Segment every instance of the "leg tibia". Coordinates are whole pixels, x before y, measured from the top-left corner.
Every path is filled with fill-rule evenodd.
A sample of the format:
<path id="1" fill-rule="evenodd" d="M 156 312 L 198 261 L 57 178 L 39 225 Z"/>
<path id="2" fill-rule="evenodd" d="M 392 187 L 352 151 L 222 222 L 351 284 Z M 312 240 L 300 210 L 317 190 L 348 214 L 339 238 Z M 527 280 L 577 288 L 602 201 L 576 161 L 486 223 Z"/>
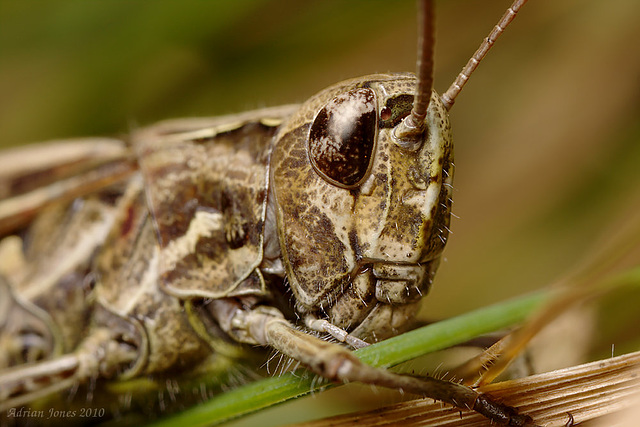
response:
<path id="1" fill-rule="evenodd" d="M 244 342 L 269 346 L 305 365 L 316 374 L 335 382 L 360 382 L 395 389 L 446 402 L 462 409 L 475 410 L 498 424 L 517 426 L 534 426 L 529 416 L 518 415 L 515 409 L 494 401 L 489 396 L 479 394 L 470 388 L 459 384 L 428 377 L 422 378 L 397 374 L 383 369 L 375 368 L 360 361 L 352 352 L 337 344 L 325 341 L 296 329 L 292 324 L 285 320 L 281 313 L 271 307 L 258 306 L 250 309 L 243 310 L 240 304 L 233 306 L 228 302 L 218 301 L 221 309 L 216 315 L 221 321 L 221 327 L 229 332 L 231 336 Z"/>

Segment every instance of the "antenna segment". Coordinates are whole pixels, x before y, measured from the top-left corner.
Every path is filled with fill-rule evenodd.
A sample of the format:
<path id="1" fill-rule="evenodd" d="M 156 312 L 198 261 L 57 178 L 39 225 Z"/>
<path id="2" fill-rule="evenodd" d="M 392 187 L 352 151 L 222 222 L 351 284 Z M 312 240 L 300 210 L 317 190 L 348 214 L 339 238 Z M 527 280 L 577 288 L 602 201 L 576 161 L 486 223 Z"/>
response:
<path id="1" fill-rule="evenodd" d="M 401 145 L 407 148 L 412 148 L 420 143 L 425 127 L 425 119 L 431 96 L 433 81 L 433 73 L 434 63 L 433 59 L 434 45 L 434 13 L 432 0 L 418 0 L 418 30 L 419 34 L 418 41 L 418 48 L 417 73 L 418 81 L 413 106 L 410 115 L 406 117 L 396 129 L 395 136 Z"/>
<path id="2" fill-rule="evenodd" d="M 479 64 L 498 38 L 504 31 L 508 25 L 512 22 L 516 15 L 527 0 L 515 0 L 502 17 L 496 26 L 492 30 L 489 35 L 485 38 L 480 46 L 474 54 L 469 60 L 454 82 L 441 97 L 441 100 L 447 110 L 450 110 L 455 101 L 455 99 Z"/>

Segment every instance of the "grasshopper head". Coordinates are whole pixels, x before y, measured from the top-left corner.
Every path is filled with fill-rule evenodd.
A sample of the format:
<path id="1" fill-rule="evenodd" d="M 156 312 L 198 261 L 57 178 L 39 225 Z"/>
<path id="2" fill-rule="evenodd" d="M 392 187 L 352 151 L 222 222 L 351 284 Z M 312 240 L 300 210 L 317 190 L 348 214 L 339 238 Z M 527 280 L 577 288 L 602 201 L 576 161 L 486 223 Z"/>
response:
<path id="1" fill-rule="evenodd" d="M 452 159 L 451 135 L 447 112 L 434 92 L 425 118 L 426 131 L 410 144 L 395 137 L 395 129 L 410 112 L 413 104 L 416 78 L 409 74 L 374 75 L 339 83 L 319 93 L 302 106 L 279 131 L 271 162 L 271 173 L 281 252 L 288 280 L 300 312 L 316 314 L 360 337 L 379 338 L 395 333 L 416 311 L 419 300 L 427 293 L 448 236 L 451 201 Z"/>

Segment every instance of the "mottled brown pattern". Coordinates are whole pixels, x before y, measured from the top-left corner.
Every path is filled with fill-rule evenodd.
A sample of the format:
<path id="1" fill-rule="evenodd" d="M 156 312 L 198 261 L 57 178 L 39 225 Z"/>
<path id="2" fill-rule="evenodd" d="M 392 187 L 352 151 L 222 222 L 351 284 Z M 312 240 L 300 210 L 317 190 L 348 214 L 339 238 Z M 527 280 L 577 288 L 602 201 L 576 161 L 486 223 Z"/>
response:
<path id="1" fill-rule="evenodd" d="M 162 250 L 160 262 L 165 288 L 174 295 L 187 296 L 218 297 L 240 293 L 264 293 L 264 283 L 260 281 L 256 289 L 240 285 L 261 262 L 265 204 L 267 191 L 267 162 L 275 128 L 247 119 L 231 130 L 216 133 L 214 128 L 211 136 L 205 138 L 172 132 L 163 127 L 161 137 L 151 129 L 140 133 L 135 139 L 154 223 Z M 195 240 L 195 254 L 192 249 L 175 252 L 169 247 L 188 240 Z M 210 223 L 190 231 L 199 212 L 205 215 Z M 189 237 L 189 233 L 198 235 Z"/>
<path id="2" fill-rule="evenodd" d="M 126 192 L 120 201 L 113 226 L 105 239 L 104 244 L 94 263 L 94 267 L 98 283 L 97 292 L 104 305 L 113 307 L 117 307 L 120 301 L 127 301 L 130 288 L 127 284 L 129 280 L 140 281 L 144 271 L 144 265 L 139 265 L 134 274 L 130 265 L 140 233 L 149 214 L 145 201 L 143 185 L 141 177 L 137 176 L 130 184 Z M 114 284 L 105 287 L 104 283 Z"/>
<path id="3" fill-rule="evenodd" d="M 32 224 L 24 243 L 24 267 L 15 269 L 6 278 L 16 302 L 21 309 L 9 318 L 10 322 L 0 328 L 0 341 L 15 343 L 6 347 L 3 359 L 21 360 L 21 354 L 39 353 L 38 358 L 46 359 L 59 353 L 73 350 L 85 335 L 91 310 L 91 271 L 93 255 L 103 243 L 113 220 L 115 211 L 109 203 L 104 203 L 97 194 L 83 200 L 79 200 L 72 204 L 61 203 L 47 207 Z M 52 342 L 46 349 L 37 350 L 38 344 L 28 343 L 30 334 Z"/>
<path id="4" fill-rule="evenodd" d="M 444 158 L 450 163 L 452 155 L 450 130 L 446 114 L 434 92 L 428 115 L 428 139 L 416 153 L 414 157 L 408 156 L 406 151 L 393 146 L 390 140 L 379 141 L 380 145 L 388 149 L 389 160 L 387 169 L 390 177 L 389 186 L 389 195 L 383 198 L 390 204 L 386 207 L 386 217 L 378 240 L 380 247 L 384 247 L 386 251 L 375 251 L 370 255 L 375 258 L 383 256 L 391 260 L 414 262 L 424 262 L 438 256 L 444 247 L 447 236 L 450 206 L 446 199 L 450 197 L 451 187 L 443 185 L 442 163 Z M 451 176 L 447 178 L 450 184 Z M 428 197 L 429 192 L 434 193 Z"/>
<path id="5" fill-rule="evenodd" d="M 393 126 L 409 111 L 416 79 L 409 75 L 375 75 L 336 84 L 313 97 L 279 129 L 272 160 L 272 179 L 275 190 L 282 257 L 298 309 L 303 312 L 314 312 L 321 308 L 326 311 L 331 322 L 366 337 L 387 336 L 397 329 L 402 317 L 406 323 L 416 309 L 415 300 L 428 291 L 433 272 L 446 242 L 450 208 L 450 187 L 442 185 L 445 178 L 449 184 L 451 176 L 443 177 L 442 169 L 451 163 L 451 138 L 447 115 L 434 92 L 427 118 L 428 135 L 425 142 L 414 151 L 400 147 L 392 138 Z M 317 173 L 304 150 L 311 124 L 327 105 L 341 100 L 343 95 L 360 87 L 370 88 L 376 93 L 378 113 L 386 118 L 380 121 L 370 171 L 354 189 L 346 189 Z M 410 265 L 419 273 L 403 277 L 374 277 L 368 270 L 371 266 L 385 263 Z M 375 305 L 375 295 L 382 303 L 403 305 L 392 310 L 395 326 L 389 328 L 369 318 Z M 388 312 L 381 308 L 376 311 Z"/>
<path id="6" fill-rule="evenodd" d="M 136 342 L 138 349 L 138 359 L 134 366 L 136 372 L 128 372 L 127 375 L 158 372 L 194 362 L 206 356 L 208 350 L 190 325 L 179 300 L 171 296 L 160 289 L 158 262 L 160 250 L 150 216 L 146 208 L 142 183 L 133 181 L 120 206 L 120 214 L 102 251 L 98 256 L 96 262 L 96 274 L 98 278 L 95 291 L 97 303 L 108 312 L 120 318 L 122 322 L 131 324 L 130 329 L 137 330 L 139 337 Z M 123 234 L 123 228 L 127 228 L 128 232 Z"/>

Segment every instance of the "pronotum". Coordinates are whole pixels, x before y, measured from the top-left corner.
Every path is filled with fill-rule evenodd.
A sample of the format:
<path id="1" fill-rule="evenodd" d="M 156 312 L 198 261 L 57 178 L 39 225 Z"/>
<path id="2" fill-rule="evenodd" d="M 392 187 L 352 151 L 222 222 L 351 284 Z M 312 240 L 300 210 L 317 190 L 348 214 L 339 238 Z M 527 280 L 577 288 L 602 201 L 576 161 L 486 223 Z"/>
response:
<path id="1" fill-rule="evenodd" d="M 481 172 L 485 170 L 496 171 L 505 170 L 503 169 L 508 168 L 508 167 L 510 163 L 507 161 L 504 161 L 496 163 L 492 166 L 491 163 L 487 164 L 486 162 L 482 163 L 481 161 L 482 166 L 477 166 L 475 177 L 484 175 Z M 485 192 L 489 193 L 484 198 L 484 200 L 490 199 L 491 200 L 501 199 L 500 198 L 495 196 L 499 193 L 497 193 L 497 190 L 493 190 L 493 194 L 490 190 L 484 190 L 491 188 L 491 184 L 483 183 L 479 186 L 480 188 L 479 192 Z M 474 221 L 482 221 L 483 217 L 486 220 L 499 222 L 500 220 L 495 218 L 494 216 L 487 216 L 492 214 L 481 212 L 477 212 L 477 216 L 476 214 Z M 511 89 L 502 89 L 503 91 L 506 90 L 508 91 L 510 96 L 513 98 L 516 94 L 511 93 L 512 88 L 524 87 L 526 85 L 522 84 L 515 83 L 511 84 L 503 85 Z M 551 16 L 557 16 L 552 13 L 545 15 L 547 20 L 547 21 L 540 17 L 540 12 L 537 16 L 540 21 L 539 22 L 538 20 L 538 25 L 544 25 L 544 22 L 547 22 L 552 20 L 553 19 L 548 17 Z M 516 115 L 515 113 L 516 118 L 523 117 L 536 117 L 536 113 L 531 114 L 530 112 L 529 114 L 525 111 L 518 111 Z M 371 67 L 366 69 L 361 72 L 344 72 L 343 77 L 344 77 L 354 74 L 352 75 L 364 74 L 371 71 Z M 410 64 L 409 65 L 402 67 L 397 67 L 396 65 L 390 66 L 388 66 L 384 69 L 388 68 L 400 70 L 410 69 L 414 69 L 410 62 Z M 510 69 L 506 70 L 503 69 L 503 73 L 507 74 L 509 76 L 517 76 L 518 72 Z M 504 212 L 511 212 L 514 210 L 512 209 L 510 210 L 504 207 L 500 208 L 492 209 L 499 212 L 496 212 L 499 214 L 502 214 Z M 623 4 L 619 9 L 617 13 L 621 14 L 618 16 L 619 20 L 623 20 L 622 19 L 625 15 L 624 9 L 621 8 L 625 5 Z M 624 82 L 616 81 L 615 84 L 609 86 L 608 89 L 612 86 L 614 86 L 614 88 L 618 87 L 622 87 L 623 83 Z M 340 78 L 336 78 L 322 83 L 320 83 L 319 89 L 322 85 L 325 85 L 334 81 L 340 80 Z M 446 41 L 451 39 L 452 38 L 448 38 L 448 39 L 444 36 L 440 36 L 439 39 L 449 44 L 452 42 L 448 42 Z M 459 213 L 457 214 L 463 216 L 464 219 L 465 217 L 465 221 L 471 221 L 470 216 L 472 216 L 468 214 L 466 215 L 462 215 Z M 534 88 L 538 88 L 544 85 L 537 85 L 534 83 L 528 83 L 527 86 L 529 85 Z M 450 12 L 446 8 L 444 5 L 442 9 L 446 9 L 441 13 L 445 15 Z M 457 68 L 462 61 L 458 61 L 455 65 L 451 65 L 452 68 Z M 553 38 L 550 34 L 546 40 L 549 40 L 547 43 L 551 44 L 552 42 L 550 40 L 554 39 Z M 471 45 L 470 51 L 474 48 L 476 44 L 474 40 L 473 42 L 469 44 Z M 481 145 L 481 143 L 478 143 L 478 145 L 483 147 L 481 150 L 483 151 L 482 155 L 484 155 L 484 151 L 486 150 L 484 145 Z M 542 178 L 550 179 L 554 177 L 553 176 L 546 175 Z M 496 256 L 496 260 L 497 258 L 499 260 L 495 263 L 500 263 L 500 265 L 503 265 L 502 261 L 499 261 L 500 257 Z M 495 159 L 496 156 L 494 151 L 494 156 L 489 156 L 489 160 Z M 407 8 L 412 10 L 414 5 L 410 4 L 409 4 Z M 441 28 L 447 25 L 440 22 L 439 27 Z M 633 61 L 629 61 L 629 67 L 633 66 Z M 499 15 L 499 12 L 491 15 L 489 16 L 495 16 Z M 535 145 L 532 143 L 530 144 L 523 144 L 523 145 L 527 146 Z M 495 128 L 495 126 L 488 125 L 490 129 Z M 626 14 L 627 16 L 632 15 L 632 14 L 627 11 Z M 484 113 L 483 111 L 479 112 L 478 111 L 475 115 Z M 461 19 L 459 15 L 461 14 L 458 11 L 458 18 L 456 19 Z M 456 235 L 457 236 L 463 233 L 462 232 L 458 232 Z M 615 34 L 623 33 L 622 30 L 617 30 L 620 32 Z M 313 91 L 314 90 L 310 90 L 306 93 L 312 93 Z M 409 50 L 413 56 L 413 50 L 409 49 Z M 96 101 L 95 103 L 99 105 L 102 103 Z M 615 17 L 610 18 L 610 19 L 617 22 L 614 18 Z M 567 71 L 564 71 L 568 74 L 574 74 Z M 539 184 L 543 187 L 545 187 L 543 185 L 545 181 L 543 181 L 543 184 Z M 536 23 L 535 20 L 533 24 L 527 24 L 529 25 L 533 25 Z M 599 55 L 595 55 L 591 54 L 592 56 L 596 57 Z M 513 183 L 515 184 L 511 184 L 511 185 L 516 186 L 517 183 Z M 492 23 L 492 19 L 488 19 L 490 20 L 488 21 Z M 534 61 L 534 59 L 529 59 L 529 61 Z M 526 103 L 522 103 L 525 107 L 526 107 Z M 454 255 L 449 255 L 449 259 L 450 258 Z M 564 87 L 569 87 L 568 85 L 564 85 Z M 497 188 L 502 188 L 504 191 L 504 187 L 499 187 Z M 503 224 L 503 228 L 505 227 L 503 222 L 500 223 Z M 555 145 L 554 144 L 554 149 L 557 149 Z M 394 49 L 389 49 L 387 50 L 391 51 Z M 459 104 L 456 108 L 460 108 Z M 439 18 L 439 21 L 442 16 L 442 14 Z M 370 42 L 371 44 L 375 44 L 376 43 Z M 628 86 L 626 86 L 625 89 L 628 89 Z M 541 96 L 540 100 L 541 99 L 545 99 Z M 467 279 L 466 283 L 470 282 Z M 545 142 L 550 144 L 552 143 L 550 142 Z M 477 36 L 475 40 L 479 39 L 478 38 Z M 480 280 L 480 281 L 485 282 L 484 280 Z M 630 8 L 632 7 L 630 6 L 626 6 Z M 615 10 L 617 8 L 611 8 Z M 486 15 L 489 15 L 488 11 Z M 586 34 L 589 31 L 585 31 Z M 514 45 L 517 42 L 513 42 Z M 560 69 L 564 69 L 561 66 Z M 242 99 L 246 99 L 246 95 L 245 97 Z M 610 111 L 608 114 L 612 114 Z M 139 117 L 133 117 L 137 119 Z M 581 149 L 584 146 L 580 146 Z M 458 149 L 459 153 L 461 149 Z M 574 156 L 570 158 L 574 159 Z M 509 172 L 503 172 L 506 174 Z M 464 191 L 462 188 L 460 191 Z M 509 224 L 508 220 L 506 224 Z M 512 228 L 515 225 L 511 225 Z M 553 257 L 550 254 L 549 257 Z M 529 275 L 525 274 L 523 275 L 527 276 Z M 375 24 L 376 26 L 380 24 Z M 488 96 L 485 96 L 485 100 L 486 98 Z M 483 109 L 481 107 L 480 110 L 482 110 Z M 500 280 L 505 280 L 501 278 Z M 542 24 L 539 23 L 542 21 Z M 536 16 L 535 14 L 534 12 L 534 16 Z M 562 98 L 563 100 L 566 98 Z M 454 112 L 456 111 L 454 108 Z M 467 125 L 465 125 L 466 129 Z M 505 132 L 507 131 L 503 131 L 501 132 Z M 555 180 L 552 182 L 556 182 Z M 476 197 L 480 197 L 482 196 L 478 196 Z M 493 214 L 497 213 L 493 212 Z M 534 121 L 533 119 L 530 120 Z M 373 8 L 373 6 L 370 7 Z M 480 119 L 483 120 L 483 118 Z M 555 12 L 558 13 L 560 12 Z M 591 12 L 594 13 L 596 12 Z M 574 24 L 577 25 L 579 24 Z M 496 67 L 498 66 L 493 66 Z M 437 78 L 436 81 L 438 80 Z M 535 89 L 538 90 L 540 89 Z M 569 98 L 571 97 L 566 97 Z M 567 102 L 569 101 L 564 101 Z M 470 202 L 465 202 L 468 203 Z M 485 215 L 484 217 L 482 216 Z M 524 273 L 519 273 L 522 274 Z"/>

